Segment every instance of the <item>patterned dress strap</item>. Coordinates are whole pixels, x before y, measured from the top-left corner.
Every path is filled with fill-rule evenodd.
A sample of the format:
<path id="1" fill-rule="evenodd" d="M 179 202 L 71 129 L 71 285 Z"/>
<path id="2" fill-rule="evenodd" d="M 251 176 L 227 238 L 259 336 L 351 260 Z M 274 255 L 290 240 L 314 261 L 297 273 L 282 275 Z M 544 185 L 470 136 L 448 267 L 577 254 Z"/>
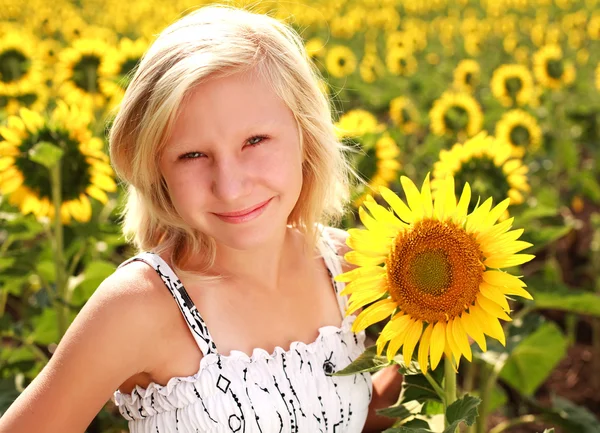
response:
<path id="1" fill-rule="evenodd" d="M 341 258 L 338 254 L 337 249 L 333 241 L 330 237 L 326 227 L 319 225 L 318 228 L 320 235 L 318 245 L 330 276 L 332 280 L 332 284 L 337 294 L 338 303 L 343 319 L 348 306 L 348 300 L 347 296 L 342 296 L 341 293 L 345 287 L 345 283 L 335 281 L 334 277 L 342 273 L 343 273 Z"/>
<path id="2" fill-rule="evenodd" d="M 119 265 L 119 268 L 134 261 L 140 261 L 146 263 L 156 271 L 175 300 L 183 316 L 188 327 L 204 356 L 218 352 L 215 344 L 205 323 L 192 300 L 180 280 L 168 264 L 157 254 L 150 252 L 143 252 L 125 261 Z"/>

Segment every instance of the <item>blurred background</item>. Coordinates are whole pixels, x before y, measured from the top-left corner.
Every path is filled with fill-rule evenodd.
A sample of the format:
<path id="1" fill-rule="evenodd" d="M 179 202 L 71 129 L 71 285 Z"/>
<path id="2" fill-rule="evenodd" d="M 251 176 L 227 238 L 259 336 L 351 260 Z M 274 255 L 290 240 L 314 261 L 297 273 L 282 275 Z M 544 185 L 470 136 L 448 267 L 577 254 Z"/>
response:
<path id="1" fill-rule="evenodd" d="M 536 259 L 518 269 L 535 300 L 511 303 L 515 320 L 506 324 L 509 344 L 461 366 L 460 389 L 489 397 L 489 426 L 533 412 L 554 420 L 549 424 L 518 422 L 509 431 L 535 432 L 552 425 L 565 432 L 599 432 L 600 416 L 600 192 L 597 159 L 600 153 L 600 0 L 326 0 L 308 1 L 228 2 L 273 16 L 292 25 L 305 38 L 306 50 L 323 77 L 322 90 L 331 98 L 339 138 L 357 149 L 347 156 L 367 182 L 353 191 L 352 205 L 341 224 L 345 229 L 360 225 L 355 212 L 367 193 L 383 184 L 400 193 L 399 176 L 406 175 L 419 185 L 429 172 L 434 180 L 454 174 L 459 192 L 466 181 L 480 197 L 493 197 L 496 204 L 508 196 L 512 201 L 505 219 L 514 217 L 513 226 L 527 229 L 521 238 L 535 245 L 524 252 L 536 254 Z M 121 238 L 118 215 L 123 198 L 107 156 L 106 132 L 140 57 L 161 30 L 187 12 L 207 3 L 188 0 L 163 1 L 77 0 L 0 0 L 0 415 L 47 362 L 72 319 L 103 279 L 135 251 Z M 126 424 L 110 401 L 87 430 L 92 433 L 125 431 Z M 479 389 L 480 377 L 494 371 L 498 378 L 490 389 Z M 481 133 L 480 146 L 461 145 Z M 484 135 L 495 136 L 495 141 L 485 143 Z"/>

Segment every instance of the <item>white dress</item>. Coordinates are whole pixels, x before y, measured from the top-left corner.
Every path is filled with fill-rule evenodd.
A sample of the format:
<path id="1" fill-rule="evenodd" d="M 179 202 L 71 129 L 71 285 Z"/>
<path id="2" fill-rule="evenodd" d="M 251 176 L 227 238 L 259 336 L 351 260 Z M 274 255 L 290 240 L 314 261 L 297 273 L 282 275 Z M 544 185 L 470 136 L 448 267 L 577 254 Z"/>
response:
<path id="1" fill-rule="evenodd" d="M 251 356 L 235 350 L 228 355 L 220 355 L 202 318 L 180 281 L 170 267 L 156 254 L 145 252 L 125 261 L 120 267 L 135 260 L 145 262 L 156 270 L 175 299 L 203 355 L 197 373 L 191 376 L 171 378 L 165 386 L 151 382 L 145 389 L 137 385 L 130 395 L 115 391 L 114 400 L 124 418 L 128 420 L 130 433 L 210 433 L 233 432 L 256 433 L 316 433 L 320 432 L 353 433 L 362 432 L 372 394 L 371 376 L 367 373 L 336 377 L 328 375 L 345 367 L 364 351 L 365 331 L 355 334 L 350 328 L 356 316 L 352 315 L 343 318 L 340 326 L 321 326 L 317 339 L 307 344 L 299 341 L 292 342 L 289 351 L 277 346 L 271 354 L 261 348 L 255 348 Z M 340 295 L 345 283 L 334 282 L 333 277 L 341 272 L 341 264 L 331 240 L 323 229 L 319 242 L 319 249 L 328 268 L 337 297 L 342 317 L 347 305 L 347 298 Z"/>

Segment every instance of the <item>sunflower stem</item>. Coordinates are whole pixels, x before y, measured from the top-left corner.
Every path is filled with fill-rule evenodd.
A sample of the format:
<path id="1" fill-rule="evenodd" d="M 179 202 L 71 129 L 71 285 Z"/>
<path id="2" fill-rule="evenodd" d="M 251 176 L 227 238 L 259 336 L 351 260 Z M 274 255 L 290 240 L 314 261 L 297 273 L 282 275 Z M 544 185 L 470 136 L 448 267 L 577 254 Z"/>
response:
<path id="1" fill-rule="evenodd" d="M 54 259 L 56 277 L 55 278 L 55 292 L 58 299 L 64 299 L 66 288 L 66 265 L 64 257 L 64 239 L 63 226 L 61 218 L 62 194 L 61 161 L 59 160 L 50 168 L 51 180 L 52 200 L 54 208 L 53 235 Z M 55 307 L 57 311 L 59 342 L 66 331 L 67 323 L 67 315 L 68 311 L 65 305 L 55 300 Z"/>
<path id="2" fill-rule="evenodd" d="M 456 385 L 456 372 L 452 363 L 451 359 L 446 358 L 444 361 L 444 391 L 445 395 L 444 400 L 444 405 L 445 413 L 450 405 L 455 402 L 457 398 Z M 449 426 L 448 418 L 445 418 L 445 427 Z"/>
<path id="3" fill-rule="evenodd" d="M 429 383 L 436 392 L 442 401 L 446 400 L 445 399 L 445 391 L 429 373 L 424 373 L 424 376 Z"/>

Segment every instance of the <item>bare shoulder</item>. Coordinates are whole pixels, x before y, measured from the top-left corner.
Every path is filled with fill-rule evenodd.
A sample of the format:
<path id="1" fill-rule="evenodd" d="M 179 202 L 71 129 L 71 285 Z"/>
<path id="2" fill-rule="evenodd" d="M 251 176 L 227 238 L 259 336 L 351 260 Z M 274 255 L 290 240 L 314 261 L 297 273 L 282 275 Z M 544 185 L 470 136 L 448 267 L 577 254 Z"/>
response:
<path id="1" fill-rule="evenodd" d="M 119 386 L 131 376 L 146 369 L 152 345 L 151 341 L 157 326 L 152 319 L 160 309 L 161 297 L 150 268 L 139 263 L 132 263 L 119 269 L 100 284 L 70 325 L 47 364 L 2 416 L 0 420 L 0 433 L 11 432 L 83 432 Z M 35 418 L 29 415 L 35 413 Z"/>

